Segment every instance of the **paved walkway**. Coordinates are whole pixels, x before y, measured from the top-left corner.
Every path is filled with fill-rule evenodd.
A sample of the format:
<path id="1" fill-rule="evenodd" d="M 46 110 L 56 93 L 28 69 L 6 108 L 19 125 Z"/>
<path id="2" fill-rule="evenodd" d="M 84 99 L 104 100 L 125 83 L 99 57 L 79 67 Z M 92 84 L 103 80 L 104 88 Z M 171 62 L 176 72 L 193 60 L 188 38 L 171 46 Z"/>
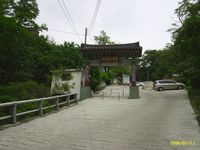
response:
<path id="1" fill-rule="evenodd" d="M 200 150 L 200 129 L 194 117 L 193 111 L 188 101 L 186 92 L 184 90 L 166 91 L 161 92 L 140 90 L 141 99 L 130 100 L 126 98 L 129 88 L 116 86 L 115 89 L 121 89 L 125 88 L 125 97 L 118 101 L 116 97 L 107 97 L 103 100 L 99 97 L 92 98 L 81 102 L 77 105 L 63 110 L 58 113 L 54 113 L 45 117 L 42 117 L 26 123 L 21 124 L 17 126 L 8 128 L 0 131 L 0 150 L 167 150 L 171 149 L 190 150 Z M 180 141 L 192 141 L 196 143 L 193 145 L 181 145 L 173 146 L 169 144 L 171 140 Z"/>

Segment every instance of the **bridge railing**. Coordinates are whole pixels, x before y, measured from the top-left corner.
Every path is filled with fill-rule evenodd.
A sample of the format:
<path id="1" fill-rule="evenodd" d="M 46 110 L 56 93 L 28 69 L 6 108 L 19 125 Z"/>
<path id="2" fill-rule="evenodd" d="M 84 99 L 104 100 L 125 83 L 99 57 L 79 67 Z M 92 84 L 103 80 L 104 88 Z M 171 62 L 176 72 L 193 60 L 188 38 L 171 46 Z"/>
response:
<path id="1" fill-rule="evenodd" d="M 10 112 L 3 116 L 0 116 L 0 123 L 2 120 L 6 120 L 10 119 L 11 123 L 16 124 L 17 122 L 17 117 L 25 115 L 32 113 L 39 112 L 40 115 L 44 115 L 43 114 L 46 109 L 55 108 L 52 110 L 58 110 L 63 107 L 65 106 L 69 106 L 73 103 L 74 105 L 74 103 L 78 104 L 77 93 L 72 93 L 68 94 L 56 96 L 41 98 L 27 100 L 10 102 L 6 103 L 0 103 L 0 109 L 7 108 L 9 108 Z M 22 111 L 18 112 L 18 108 L 19 106 L 24 104 L 28 104 L 29 102 L 29 104 L 38 103 L 37 108 L 35 109 L 31 109 L 24 111 Z M 46 101 L 50 102 L 50 105 L 46 106 L 44 105 Z"/>

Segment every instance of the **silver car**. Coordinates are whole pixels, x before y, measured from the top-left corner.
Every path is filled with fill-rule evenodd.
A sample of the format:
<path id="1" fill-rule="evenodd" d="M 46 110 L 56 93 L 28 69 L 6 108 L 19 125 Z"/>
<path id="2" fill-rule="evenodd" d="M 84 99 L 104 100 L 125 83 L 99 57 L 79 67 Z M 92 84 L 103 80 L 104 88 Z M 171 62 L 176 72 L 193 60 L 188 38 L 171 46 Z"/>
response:
<path id="1" fill-rule="evenodd" d="M 165 90 L 174 89 L 184 89 L 185 88 L 185 84 L 176 82 L 177 81 L 171 80 L 157 80 L 153 83 L 155 84 L 153 85 L 155 90 L 161 91 Z"/>

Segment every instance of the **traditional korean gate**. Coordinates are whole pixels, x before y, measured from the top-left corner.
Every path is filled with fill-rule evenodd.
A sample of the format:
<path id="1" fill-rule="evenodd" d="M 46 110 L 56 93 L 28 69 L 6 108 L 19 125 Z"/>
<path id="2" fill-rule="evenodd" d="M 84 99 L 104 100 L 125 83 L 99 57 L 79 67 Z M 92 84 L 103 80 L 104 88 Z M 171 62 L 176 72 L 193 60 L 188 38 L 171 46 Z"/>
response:
<path id="1" fill-rule="evenodd" d="M 103 66 L 101 67 L 108 66 L 117 66 L 124 65 L 128 64 L 131 65 L 130 85 L 129 92 L 129 98 L 133 99 L 134 98 L 139 98 L 139 89 L 136 85 L 136 75 L 135 58 L 137 57 L 141 57 L 142 52 L 142 48 L 139 44 L 139 42 L 135 42 L 137 43 L 122 44 L 106 45 L 98 45 L 82 44 L 80 50 L 82 54 L 86 61 L 86 64 L 83 71 L 82 83 L 82 87 L 84 92 L 88 91 L 88 88 L 90 84 L 90 67 L 97 66 Z"/>

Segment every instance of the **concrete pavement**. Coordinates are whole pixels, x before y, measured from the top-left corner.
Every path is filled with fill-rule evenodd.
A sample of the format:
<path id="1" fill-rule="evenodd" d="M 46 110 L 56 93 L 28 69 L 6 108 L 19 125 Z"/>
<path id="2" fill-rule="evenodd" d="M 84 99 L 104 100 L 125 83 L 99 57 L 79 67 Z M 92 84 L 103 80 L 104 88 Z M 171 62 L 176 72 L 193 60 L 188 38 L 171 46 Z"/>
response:
<path id="1" fill-rule="evenodd" d="M 0 150 L 167 150 L 171 149 L 190 150 L 200 150 L 200 129 L 194 115 L 185 90 L 162 91 L 164 92 L 140 90 L 140 99 L 127 99 L 128 91 L 128 87 L 122 86 L 107 87 L 118 90 L 125 89 L 125 96 L 118 101 L 116 96 L 105 96 L 104 100 L 99 97 L 91 98 L 81 102 L 77 105 L 53 114 L 43 117 L 34 120 L 17 126 L 8 128 L 0 131 Z M 171 145 L 173 141 L 183 142 Z M 189 143 L 183 144 L 184 141 Z"/>

